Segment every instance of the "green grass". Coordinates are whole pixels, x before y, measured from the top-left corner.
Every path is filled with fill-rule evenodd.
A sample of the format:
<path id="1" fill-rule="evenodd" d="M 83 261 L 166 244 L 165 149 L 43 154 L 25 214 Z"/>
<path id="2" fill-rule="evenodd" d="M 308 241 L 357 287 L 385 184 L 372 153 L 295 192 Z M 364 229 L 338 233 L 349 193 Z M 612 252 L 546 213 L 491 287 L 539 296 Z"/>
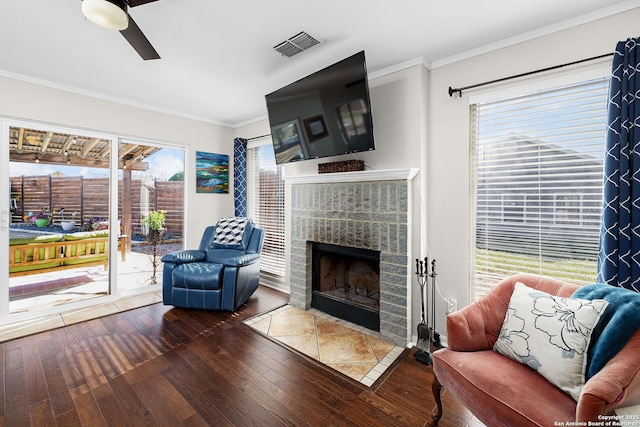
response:
<path id="1" fill-rule="evenodd" d="M 482 275 L 500 277 L 505 277 L 517 273 L 528 273 L 544 275 L 564 281 L 581 285 L 596 282 L 596 275 L 597 261 L 593 260 L 580 260 L 576 259 L 566 260 L 541 260 L 537 257 L 498 251 L 482 249 L 476 249 L 476 271 Z"/>

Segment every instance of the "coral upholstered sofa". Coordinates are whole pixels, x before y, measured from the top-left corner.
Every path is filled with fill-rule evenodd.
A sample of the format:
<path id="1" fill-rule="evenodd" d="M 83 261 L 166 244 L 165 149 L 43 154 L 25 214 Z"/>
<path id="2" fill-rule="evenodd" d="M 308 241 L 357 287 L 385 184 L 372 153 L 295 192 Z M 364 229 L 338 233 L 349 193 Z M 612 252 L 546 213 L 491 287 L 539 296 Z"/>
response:
<path id="1" fill-rule="evenodd" d="M 579 287 L 546 277 L 526 274 L 519 274 L 503 280 L 481 300 L 447 316 L 447 332 L 448 348 L 438 350 L 433 353 L 434 387 L 434 396 L 438 405 L 438 412 L 435 417 L 436 423 L 442 414 L 439 391 L 443 387 L 454 395 L 481 421 L 489 426 L 544 426 L 565 425 L 569 422 L 586 422 L 578 425 L 587 425 L 588 421 L 603 422 L 616 409 L 640 404 L 640 330 L 632 330 L 628 341 L 601 369 L 585 382 L 579 393 L 577 401 L 564 391 L 554 385 L 533 369 L 493 350 L 495 344 L 499 337 L 512 294 L 518 281 L 527 287 L 561 297 L 571 297 Z M 640 425 L 640 419 L 631 421 L 637 423 L 632 425 Z"/>

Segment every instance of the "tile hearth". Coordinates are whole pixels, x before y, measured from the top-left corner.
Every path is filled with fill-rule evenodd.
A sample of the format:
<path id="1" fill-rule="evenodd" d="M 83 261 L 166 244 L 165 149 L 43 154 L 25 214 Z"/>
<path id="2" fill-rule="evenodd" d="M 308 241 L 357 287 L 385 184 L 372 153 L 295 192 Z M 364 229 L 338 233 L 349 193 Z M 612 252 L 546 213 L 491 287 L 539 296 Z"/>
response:
<path id="1" fill-rule="evenodd" d="M 403 348 L 376 337 L 374 332 L 342 320 L 334 318 L 315 309 L 303 310 L 287 305 L 271 312 L 249 319 L 245 323 L 249 326 L 296 350 L 369 387 L 373 385 L 403 352 Z"/>

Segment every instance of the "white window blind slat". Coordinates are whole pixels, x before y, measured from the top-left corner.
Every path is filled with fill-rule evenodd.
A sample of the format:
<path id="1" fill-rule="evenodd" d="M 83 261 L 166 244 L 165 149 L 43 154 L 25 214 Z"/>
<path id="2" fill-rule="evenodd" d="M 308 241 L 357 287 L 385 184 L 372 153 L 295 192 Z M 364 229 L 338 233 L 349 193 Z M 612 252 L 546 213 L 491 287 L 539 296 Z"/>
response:
<path id="1" fill-rule="evenodd" d="M 471 300 L 475 301 L 506 276 L 520 272 L 542 274 L 579 284 L 595 282 L 602 200 L 603 162 L 608 84 L 608 78 L 591 81 L 523 96 L 471 105 L 472 184 L 475 191 L 475 207 L 472 220 L 475 228 L 475 249 L 472 270 Z"/>
<path id="2" fill-rule="evenodd" d="M 248 216 L 258 225 L 266 230 L 265 240 L 261 257 L 261 271 L 277 276 L 283 277 L 285 273 L 285 254 L 284 194 L 285 190 L 281 166 L 276 165 L 272 144 L 257 144 L 247 147 L 247 206 Z"/>

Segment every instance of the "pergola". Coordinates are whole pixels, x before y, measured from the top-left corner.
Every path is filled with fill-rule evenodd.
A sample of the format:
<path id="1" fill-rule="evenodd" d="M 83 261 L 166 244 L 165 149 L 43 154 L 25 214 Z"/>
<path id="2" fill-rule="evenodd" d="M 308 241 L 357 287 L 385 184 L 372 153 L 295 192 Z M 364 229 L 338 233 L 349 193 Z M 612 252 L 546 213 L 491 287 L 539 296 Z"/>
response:
<path id="1" fill-rule="evenodd" d="M 31 129 L 11 127 L 9 145 L 10 161 L 17 162 L 37 163 L 76 166 L 98 168 L 109 168 L 110 161 L 111 141 L 106 139 L 91 138 L 80 135 L 69 134 Z M 149 165 L 144 159 L 161 149 L 151 146 L 124 142 L 120 142 L 118 149 L 118 167 L 122 172 L 123 181 L 122 202 L 122 228 L 126 230 L 131 230 L 131 195 L 132 171 L 148 171 Z M 130 251 L 131 239 L 131 233 L 126 231 L 126 252 Z"/>

